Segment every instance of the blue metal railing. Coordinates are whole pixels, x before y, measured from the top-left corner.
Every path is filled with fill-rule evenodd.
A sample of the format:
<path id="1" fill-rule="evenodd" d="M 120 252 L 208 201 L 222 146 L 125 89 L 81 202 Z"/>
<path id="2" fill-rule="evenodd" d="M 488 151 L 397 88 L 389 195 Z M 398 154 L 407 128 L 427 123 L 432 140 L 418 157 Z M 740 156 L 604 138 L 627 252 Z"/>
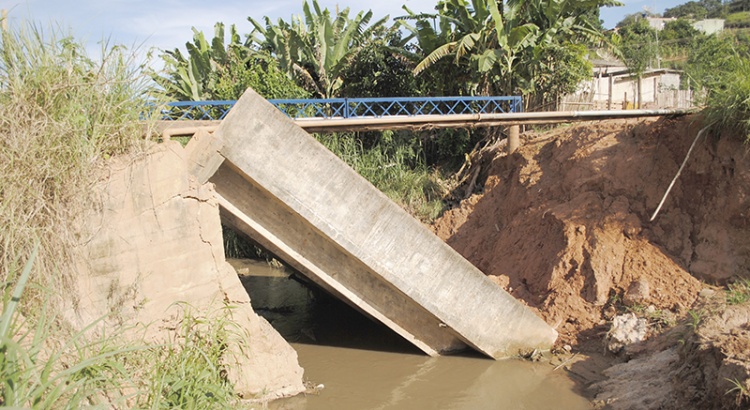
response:
<path id="1" fill-rule="evenodd" d="M 338 118 L 377 118 L 395 116 L 485 114 L 523 112 L 522 96 L 499 96 L 497 97 L 404 97 L 382 98 L 346 98 L 324 99 L 277 99 L 268 101 L 292 119 L 313 118 L 333 119 Z M 161 112 L 162 120 L 220 120 L 225 117 L 235 102 L 230 100 L 222 101 L 189 101 L 168 103 L 166 108 Z"/>

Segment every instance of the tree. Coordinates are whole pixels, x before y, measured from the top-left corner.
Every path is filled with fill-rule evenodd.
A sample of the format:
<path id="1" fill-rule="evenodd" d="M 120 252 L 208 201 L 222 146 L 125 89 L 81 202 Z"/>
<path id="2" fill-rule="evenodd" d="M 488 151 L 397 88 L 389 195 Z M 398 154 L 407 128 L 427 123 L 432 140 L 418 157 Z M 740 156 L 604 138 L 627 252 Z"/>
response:
<path id="1" fill-rule="evenodd" d="M 209 44 L 203 32 L 193 29 L 193 41 L 186 43 L 187 57 L 178 49 L 166 51 L 161 55 L 165 65 L 162 73 L 151 73 L 154 80 L 163 88 L 163 92 L 170 98 L 183 101 L 220 100 L 237 99 L 249 86 L 266 98 L 291 98 L 305 96 L 304 91 L 298 87 L 278 69 L 275 62 L 249 49 L 241 40 L 234 25 L 230 29 L 230 42 L 225 46 L 225 32 L 223 23 L 216 23 L 213 38 Z"/>
<path id="2" fill-rule="evenodd" d="M 343 85 L 341 89 L 341 95 L 349 97 L 394 97 L 419 95 L 421 82 L 411 73 L 415 65 L 402 55 L 401 51 L 410 46 L 401 36 L 397 25 L 389 29 L 382 28 L 375 33 L 375 38 L 370 42 L 370 46 L 363 48 L 345 69 L 342 75 Z"/>
<path id="3" fill-rule="evenodd" d="M 664 13 L 664 18 L 687 18 L 699 20 L 706 18 L 708 14 L 708 10 L 700 2 L 694 1 L 689 1 L 689 2 L 672 8 L 666 9 Z"/>
<path id="4" fill-rule="evenodd" d="M 521 92 L 551 96 L 553 89 L 566 89 L 560 83 L 545 89 L 553 83 L 542 79 L 555 77 L 545 70 L 554 70 L 570 64 L 585 68 L 585 55 L 574 45 L 599 43 L 605 41 L 601 31 L 597 30 L 598 20 L 594 11 L 603 6 L 621 4 L 615 1 L 601 0 L 521 0 L 502 2 L 491 0 L 472 0 L 470 5 L 466 0 L 442 0 L 437 5 L 440 33 L 427 29 L 429 15 L 418 16 L 411 13 L 411 18 L 421 20 L 421 26 L 411 30 L 421 44 L 433 43 L 436 47 L 431 50 L 425 48 L 426 55 L 416 68 L 415 73 L 425 72 L 440 61 L 450 58 L 455 65 L 464 67 L 471 73 L 475 92 L 482 94 L 500 93 L 507 94 Z M 577 74 L 565 81 L 581 81 Z"/>
<path id="5" fill-rule="evenodd" d="M 651 17 L 656 18 L 662 17 L 660 15 L 646 10 L 646 11 L 639 12 L 626 15 L 621 21 L 616 24 L 617 29 L 638 23 L 640 20 Z"/>
<path id="6" fill-rule="evenodd" d="M 669 18 L 686 18 L 699 20 L 707 18 L 715 18 L 722 17 L 726 12 L 726 6 L 722 0 L 699 0 L 697 1 L 690 1 L 684 4 L 671 8 L 665 10 L 664 17 Z M 738 0 L 742 2 L 746 0 Z"/>
<path id="7" fill-rule="evenodd" d="M 637 77 L 637 106 L 641 107 L 642 102 L 641 87 L 641 80 L 642 76 L 648 68 L 652 66 L 658 55 L 658 50 L 656 44 L 657 34 L 655 30 L 651 28 L 647 20 L 641 19 L 635 23 L 621 28 L 619 32 L 621 40 L 619 47 L 626 65 L 629 69 L 631 73 Z"/>
<path id="8" fill-rule="evenodd" d="M 530 23 L 525 23 L 518 19 L 519 4 L 504 6 L 502 15 L 495 0 L 472 0 L 471 6 L 464 0 L 441 0 L 437 7 L 443 31 L 436 37 L 448 41 L 431 50 L 425 50 L 428 54 L 419 62 L 414 71 L 418 75 L 446 57 L 452 57 L 454 65 L 465 66 L 472 75 L 472 91 L 486 95 L 496 92 L 508 94 L 514 89 L 511 72 L 520 51 L 534 42 L 538 35 L 538 27 Z"/>
<path id="9" fill-rule="evenodd" d="M 353 19 L 349 18 L 349 8 L 337 12 L 334 17 L 328 9 L 321 9 L 316 0 L 312 0 L 312 6 L 305 0 L 303 5 L 304 21 L 297 15 L 290 25 L 280 19 L 275 26 L 266 16 L 264 25 L 251 18 L 247 19 L 255 26 L 250 38 L 257 48 L 278 60 L 282 70 L 299 79 L 301 85 L 315 96 L 321 98 L 330 98 L 338 96 L 343 85 L 343 73 L 361 50 L 369 45 L 374 31 L 384 26 L 387 16 L 368 26 L 372 16 L 372 11 L 358 13 Z"/>
<path id="10" fill-rule="evenodd" d="M 689 20 L 680 18 L 676 20 L 667 22 L 662 30 L 658 32 L 659 42 L 659 48 L 658 52 L 662 62 L 665 62 L 667 67 L 682 69 L 694 44 L 704 40 L 706 36 L 700 31 L 694 28 Z"/>
<path id="11" fill-rule="evenodd" d="M 735 1 L 731 1 L 728 5 L 728 10 L 730 13 L 734 13 L 750 11 L 750 0 L 733 0 Z"/>

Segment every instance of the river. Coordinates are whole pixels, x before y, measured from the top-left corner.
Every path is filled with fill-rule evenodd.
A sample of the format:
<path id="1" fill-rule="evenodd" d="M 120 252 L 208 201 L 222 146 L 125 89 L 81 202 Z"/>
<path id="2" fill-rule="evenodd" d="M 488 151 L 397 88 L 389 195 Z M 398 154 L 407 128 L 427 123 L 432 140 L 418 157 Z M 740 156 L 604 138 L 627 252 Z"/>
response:
<path id="1" fill-rule="evenodd" d="M 312 386 L 317 386 L 316 392 L 269 403 L 268 409 L 298 410 L 333 409 L 551 409 L 567 410 L 592 409 L 590 402 L 574 391 L 574 384 L 562 370 L 555 371 L 551 365 L 518 360 L 493 361 L 472 352 L 456 356 L 428 357 L 386 327 L 367 318 L 345 304 L 312 287 L 303 284 L 304 280 L 282 269 L 273 268 L 264 262 L 232 260 L 257 312 L 268 320 L 292 345 L 298 353 L 300 364 L 305 370 L 305 380 Z"/>

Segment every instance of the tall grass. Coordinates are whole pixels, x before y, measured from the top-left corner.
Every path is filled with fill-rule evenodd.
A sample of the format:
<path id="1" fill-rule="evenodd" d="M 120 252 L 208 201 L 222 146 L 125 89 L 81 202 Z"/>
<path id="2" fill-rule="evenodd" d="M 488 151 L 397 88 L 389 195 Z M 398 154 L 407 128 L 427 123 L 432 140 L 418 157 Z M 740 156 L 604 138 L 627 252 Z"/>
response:
<path id="1" fill-rule="evenodd" d="M 32 267 L 38 251 L 38 245 L 33 250 L 21 273 L 17 275 L 15 267 L 9 271 L 9 279 L 17 283 L 14 287 L 6 286 L 2 298 L 2 314 L 0 318 L 0 407 L 50 409 L 54 408 L 77 409 L 87 407 L 109 408 L 190 409 L 223 409 L 236 407 L 238 401 L 232 386 L 226 379 L 226 370 L 223 364 L 228 344 L 238 342 L 243 333 L 230 324 L 228 308 L 205 317 L 196 316 L 189 307 L 182 309 L 181 318 L 173 338 L 161 344 L 148 344 L 122 331 L 107 335 L 99 319 L 82 330 L 67 332 L 53 312 L 43 309 L 32 321 L 20 313 L 19 304 L 32 276 Z"/>
<path id="2" fill-rule="evenodd" d="M 34 267 L 38 274 L 33 277 L 49 289 L 64 289 L 71 247 L 82 239 L 74 237 L 76 218 L 89 200 L 90 187 L 94 180 L 94 171 L 102 159 L 133 150 L 144 131 L 139 119 L 144 103 L 143 97 L 148 78 L 140 74 L 140 67 L 126 49 L 118 46 L 102 46 L 102 60 L 95 61 L 87 57 L 84 47 L 59 29 L 53 28 L 45 30 L 31 24 L 3 31 L 0 46 L 0 280 L 7 280 L 13 257 L 29 254 L 35 237 L 41 240 L 39 255 Z"/>
<path id="3" fill-rule="evenodd" d="M 715 123 L 717 129 L 723 130 L 727 129 L 738 131 L 746 141 L 750 141 L 750 58 L 734 54 L 724 62 L 727 64 L 726 70 L 723 74 L 723 84 L 709 91 L 707 98 L 706 118 L 708 123 Z"/>
<path id="4" fill-rule="evenodd" d="M 57 28 L 45 30 L 30 24 L 2 32 L 0 47 L 0 279 L 3 311 L 0 317 L 0 406 L 41 409 L 54 408 L 228 408 L 236 404 L 220 360 L 228 342 L 227 321 L 217 317 L 207 321 L 186 313 L 178 337 L 163 344 L 148 344 L 129 333 L 106 334 L 102 319 L 81 330 L 70 329 L 59 316 L 60 301 L 74 273 L 71 248 L 87 240 L 76 236 L 83 211 L 92 208 L 91 188 L 104 161 L 111 156 L 139 153 L 145 131 L 141 115 L 150 81 L 127 48 L 103 45 L 101 62 L 87 57 L 83 46 Z"/>
<path id="5" fill-rule="evenodd" d="M 440 175 L 426 166 L 418 146 L 396 139 L 391 131 L 384 131 L 377 142 L 365 146 L 361 138 L 353 134 L 316 134 L 318 140 L 376 187 L 417 218 L 425 222 L 429 222 L 435 219 L 443 209 L 442 199 L 446 192 L 441 182 Z"/>
<path id="6" fill-rule="evenodd" d="M 139 407 L 155 409 L 223 409 L 235 407 L 237 400 L 233 387 L 228 381 L 222 363 L 227 352 L 228 343 L 235 343 L 242 332 L 230 324 L 227 311 L 208 318 L 197 317 L 188 306 L 184 311 L 176 337 L 168 344 L 150 351 L 144 364 L 151 371 L 145 375 L 144 393 L 140 396 Z"/>
<path id="7" fill-rule="evenodd" d="M 7 407 L 44 409 L 51 408 L 77 408 L 95 403 L 105 396 L 111 405 L 125 403 L 123 397 L 116 398 L 112 396 L 113 386 L 121 387 L 127 378 L 124 368 L 116 358 L 140 348 L 115 348 L 110 339 L 105 337 L 94 341 L 87 341 L 85 335 L 96 323 L 67 337 L 58 337 L 59 323 L 54 320 L 54 313 L 48 312 L 38 315 L 35 321 L 30 321 L 19 312 L 19 303 L 31 276 L 32 267 L 38 251 L 38 245 L 33 250 L 20 275 L 16 276 L 15 268 L 9 271 L 9 279 L 16 281 L 12 291 L 7 287 L 2 299 L 3 311 L 0 323 L 0 404 Z"/>
<path id="8" fill-rule="evenodd" d="M 734 132 L 738 134 L 747 141 L 750 140 L 750 47 L 746 41 L 741 41 L 732 34 L 708 36 L 704 41 L 699 42 L 691 52 L 687 67 L 687 72 L 692 83 L 705 91 L 703 101 L 706 107 L 704 111 L 706 124 L 712 124 L 712 128 L 719 133 Z"/>

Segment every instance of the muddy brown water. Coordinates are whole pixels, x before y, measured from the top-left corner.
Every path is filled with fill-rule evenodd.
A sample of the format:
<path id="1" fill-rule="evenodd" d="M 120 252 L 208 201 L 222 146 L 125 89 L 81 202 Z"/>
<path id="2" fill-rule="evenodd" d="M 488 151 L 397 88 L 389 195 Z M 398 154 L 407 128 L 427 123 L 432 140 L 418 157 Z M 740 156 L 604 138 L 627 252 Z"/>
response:
<path id="1" fill-rule="evenodd" d="M 298 353 L 300 364 L 305 370 L 305 380 L 312 386 L 319 386 L 316 392 L 269 403 L 267 408 L 288 410 L 305 409 L 443 409 L 556 409 L 565 410 L 592 409 L 590 402 L 574 391 L 574 384 L 562 370 L 556 371 L 549 365 L 516 360 L 494 361 L 470 352 L 458 356 L 428 357 L 386 327 L 369 319 L 347 305 L 308 285 L 302 279 L 284 270 L 270 267 L 264 261 L 232 260 L 257 312 L 268 320 L 292 345 Z"/>

